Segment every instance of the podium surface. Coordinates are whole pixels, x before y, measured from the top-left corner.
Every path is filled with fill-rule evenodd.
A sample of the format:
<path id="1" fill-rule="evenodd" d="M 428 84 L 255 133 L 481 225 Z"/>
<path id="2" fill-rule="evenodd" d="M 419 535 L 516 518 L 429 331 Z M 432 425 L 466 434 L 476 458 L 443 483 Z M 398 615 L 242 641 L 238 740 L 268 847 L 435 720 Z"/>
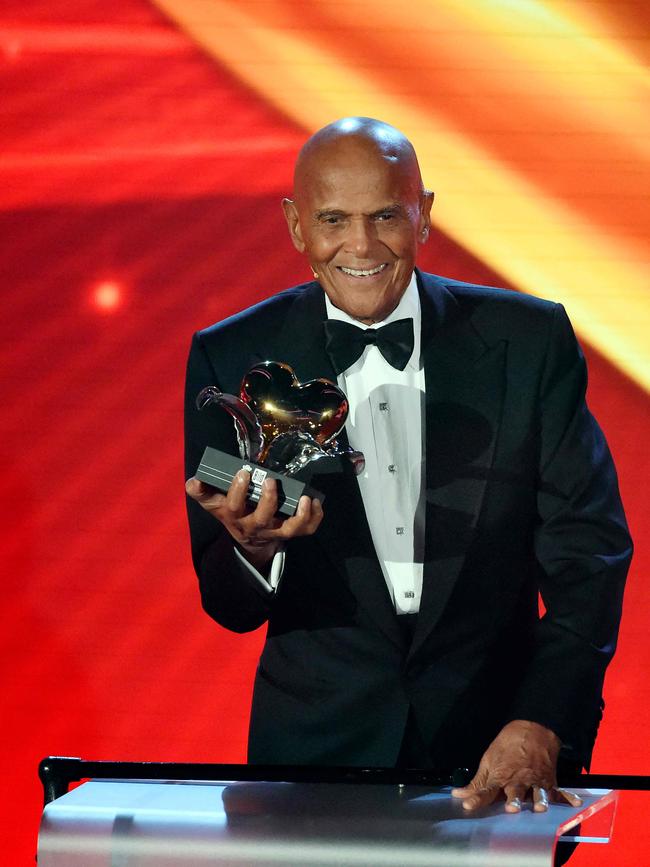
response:
<path id="1" fill-rule="evenodd" d="M 503 802 L 468 815 L 447 788 L 405 785 L 270 782 L 103 780 L 88 781 L 48 804 L 43 811 L 38 848 L 38 867 L 204 867 L 208 865 L 246 865 L 318 867 L 426 867 L 510 867 L 551 866 L 557 837 L 607 806 L 613 808 L 617 793 L 605 790 L 578 790 L 584 801 L 582 808 L 551 804 L 547 813 L 533 813 L 529 804 L 518 814 L 505 814 Z"/>

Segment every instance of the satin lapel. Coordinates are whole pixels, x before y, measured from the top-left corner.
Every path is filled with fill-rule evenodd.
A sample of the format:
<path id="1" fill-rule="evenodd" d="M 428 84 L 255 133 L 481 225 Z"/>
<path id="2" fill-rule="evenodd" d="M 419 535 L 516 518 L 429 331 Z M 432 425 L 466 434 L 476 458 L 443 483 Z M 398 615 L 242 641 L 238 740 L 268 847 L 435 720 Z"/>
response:
<path id="1" fill-rule="evenodd" d="M 461 570 L 474 533 L 493 459 L 500 422 L 504 383 L 505 342 L 488 346 L 470 322 L 470 310 L 463 310 L 442 282 L 426 276 L 421 278 L 421 294 L 423 313 L 423 356 L 426 386 L 426 536 L 423 590 L 419 617 L 411 652 L 416 652 L 441 616 Z"/>
<path id="2" fill-rule="evenodd" d="M 306 286 L 304 291 L 297 295 L 277 333 L 277 344 L 282 357 L 276 359 L 289 363 L 294 369 L 296 374 L 301 381 L 324 377 L 336 382 L 336 377 L 329 358 L 325 352 L 323 322 L 326 318 L 326 310 L 323 290 L 316 282 Z"/>
<path id="3" fill-rule="evenodd" d="M 347 576 L 351 590 L 364 613 L 395 643 L 402 647 L 403 639 L 381 569 L 377 559 L 367 521 L 358 483 L 350 465 L 342 476 L 338 474 L 313 476 L 312 484 L 325 495 L 324 519 L 315 536 L 330 561 Z M 272 359 L 255 359 L 283 361 L 291 365 L 301 381 L 324 377 L 336 382 L 336 374 L 326 353 L 323 325 L 326 315 L 323 291 L 319 284 L 313 283 L 297 296 L 278 332 L 276 357 Z M 340 439 L 341 443 L 348 445 L 344 434 Z"/>

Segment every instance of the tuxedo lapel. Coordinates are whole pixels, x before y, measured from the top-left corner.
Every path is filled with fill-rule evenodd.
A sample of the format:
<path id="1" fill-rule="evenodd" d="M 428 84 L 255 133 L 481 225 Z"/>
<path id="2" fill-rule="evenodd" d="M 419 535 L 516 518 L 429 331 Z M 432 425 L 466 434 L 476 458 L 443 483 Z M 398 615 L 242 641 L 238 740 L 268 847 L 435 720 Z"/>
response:
<path id="1" fill-rule="evenodd" d="M 316 378 L 326 378 L 336 382 L 336 376 L 330 360 L 325 350 L 323 323 L 326 318 L 326 309 L 323 290 L 318 283 L 313 282 L 305 286 L 303 291 L 297 294 L 277 333 L 278 359 L 291 365 L 300 381 L 304 382 Z"/>
<path id="2" fill-rule="evenodd" d="M 421 282 L 423 363 L 425 368 L 426 396 L 426 535 L 423 589 L 419 618 L 411 653 L 415 653 L 435 626 L 449 598 L 464 562 L 476 525 L 493 459 L 500 420 L 504 383 L 505 342 L 488 346 L 472 324 L 469 311 L 463 309 L 441 280 L 429 275 L 419 275 Z"/>
<path id="3" fill-rule="evenodd" d="M 333 565 L 347 576 L 350 588 L 366 617 L 370 618 L 392 641 L 401 646 L 403 639 L 373 544 L 358 483 L 350 463 L 341 474 L 314 475 L 311 484 L 325 495 L 324 518 L 314 538 Z M 327 317 L 323 291 L 318 283 L 311 283 L 297 296 L 277 333 L 276 356 L 271 359 L 256 359 L 283 361 L 291 365 L 301 382 L 323 377 L 336 383 L 336 375 L 326 351 L 323 323 Z M 343 446 L 348 444 L 344 431 L 339 440 Z"/>

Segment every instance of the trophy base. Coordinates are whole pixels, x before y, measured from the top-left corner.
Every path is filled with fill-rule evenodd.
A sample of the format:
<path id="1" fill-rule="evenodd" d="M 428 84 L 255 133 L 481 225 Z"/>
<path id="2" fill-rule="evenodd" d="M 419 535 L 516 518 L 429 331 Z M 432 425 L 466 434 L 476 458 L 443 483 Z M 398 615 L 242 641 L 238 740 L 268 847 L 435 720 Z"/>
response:
<path id="1" fill-rule="evenodd" d="M 207 446 L 194 476 L 199 480 L 213 486 L 223 493 L 227 492 L 236 473 L 243 468 L 252 474 L 248 492 L 248 500 L 254 503 L 259 501 L 263 482 L 267 477 L 276 479 L 278 491 L 278 513 L 290 517 L 295 514 L 300 497 L 304 495 L 324 501 L 324 495 L 309 486 L 305 480 L 299 480 L 282 474 L 222 451 Z"/>

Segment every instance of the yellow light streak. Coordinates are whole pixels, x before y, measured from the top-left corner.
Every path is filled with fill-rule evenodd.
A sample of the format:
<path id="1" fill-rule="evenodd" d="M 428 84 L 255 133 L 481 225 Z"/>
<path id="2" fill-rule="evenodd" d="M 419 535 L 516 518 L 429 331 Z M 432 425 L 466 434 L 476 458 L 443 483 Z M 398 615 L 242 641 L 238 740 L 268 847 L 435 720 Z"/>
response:
<path id="1" fill-rule="evenodd" d="M 417 148 L 426 184 L 437 191 L 436 221 L 442 230 L 522 290 L 563 302 L 580 334 L 638 383 L 650 391 L 648 248 L 639 217 L 642 212 L 641 188 L 647 183 L 647 165 L 642 162 L 650 153 L 650 112 L 648 108 L 648 72 L 575 3 L 525 2 L 476 2 L 411 0 L 406 4 L 356 2 L 315 4 L 321 20 L 330 12 L 331 27 L 319 27 L 293 3 L 213 0 L 157 0 L 157 4 L 213 56 L 308 132 L 349 113 L 384 118 L 405 131 Z M 506 108 L 520 111 L 521 154 L 513 143 L 512 126 L 495 118 L 492 130 L 476 125 L 472 107 L 493 109 L 500 95 Z M 449 92 L 435 99 L 430 94 L 441 73 L 430 57 L 449 65 Z M 553 132 L 562 146 L 550 151 L 558 163 L 544 174 L 549 148 L 536 149 L 536 142 Z M 458 99 L 478 99 L 463 113 L 451 111 Z M 465 55 L 468 69 L 459 82 L 453 71 Z M 395 72 L 400 63 L 411 66 L 396 81 Z M 562 175 L 554 189 L 551 169 Z"/>

